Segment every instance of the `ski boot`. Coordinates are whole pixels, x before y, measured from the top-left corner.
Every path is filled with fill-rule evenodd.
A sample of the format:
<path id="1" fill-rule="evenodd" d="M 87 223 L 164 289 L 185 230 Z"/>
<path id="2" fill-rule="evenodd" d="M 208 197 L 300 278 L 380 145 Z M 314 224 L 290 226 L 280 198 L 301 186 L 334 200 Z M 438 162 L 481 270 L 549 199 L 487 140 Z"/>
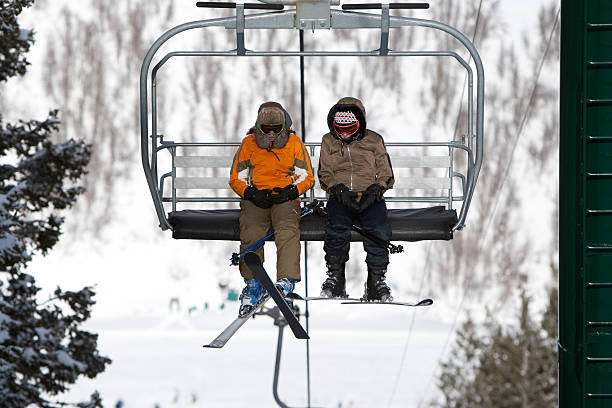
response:
<path id="1" fill-rule="evenodd" d="M 373 268 L 368 266 L 368 277 L 365 286 L 365 292 L 362 298 L 363 301 L 370 301 L 391 302 L 393 299 L 390 288 L 385 282 L 385 275 L 387 271 L 386 268 Z"/>
<path id="2" fill-rule="evenodd" d="M 344 256 L 326 256 L 327 275 L 328 275 L 327 279 L 323 282 L 322 286 L 321 297 L 333 298 L 334 297 L 348 297 L 345 288 L 345 265 L 347 258 Z"/>
<path id="3" fill-rule="evenodd" d="M 275 284 L 275 286 L 286 302 L 290 308 L 293 308 L 293 299 L 286 297 L 291 293 L 292 293 L 295 286 L 295 280 L 288 278 L 280 278 Z"/>
<path id="4" fill-rule="evenodd" d="M 241 304 L 239 310 L 238 316 L 242 317 L 246 316 L 259 306 L 264 297 L 265 290 L 260 282 L 256 279 L 244 279 L 246 284 L 239 298 Z"/>

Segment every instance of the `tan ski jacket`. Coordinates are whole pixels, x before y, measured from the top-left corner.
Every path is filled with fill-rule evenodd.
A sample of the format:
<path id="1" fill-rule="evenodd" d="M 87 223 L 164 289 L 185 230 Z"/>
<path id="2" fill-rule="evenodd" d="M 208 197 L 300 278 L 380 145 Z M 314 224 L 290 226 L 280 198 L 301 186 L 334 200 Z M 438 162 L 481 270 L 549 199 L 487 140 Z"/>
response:
<path id="1" fill-rule="evenodd" d="M 391 162 L 382 137 L 377 133 L 366 128 L 365 109 L 359 99 L 348 97 L 340 99 L 330 110 L 327 119 L 330 132 L 323 136 L 318 171 L 318 176 L 321 188 L 327 191 L 331 187 L 340 183 L 345 184 L 350 190 L 361 193 L 372 184 L 379 184 L 386 190 L 393 188 L 394 178 Z M 353 111 L 360 122 L 360 131 L 348 141 L 341 139 L 334 131 L 332 123 L 336 111 Z"/>

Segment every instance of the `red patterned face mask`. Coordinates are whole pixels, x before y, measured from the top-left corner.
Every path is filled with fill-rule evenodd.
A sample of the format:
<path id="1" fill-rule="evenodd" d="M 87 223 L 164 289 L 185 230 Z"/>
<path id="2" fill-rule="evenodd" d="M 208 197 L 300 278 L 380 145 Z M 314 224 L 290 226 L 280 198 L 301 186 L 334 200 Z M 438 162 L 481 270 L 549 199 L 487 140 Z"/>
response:
<path id="1" fill-rule="evenodd" d="M 334 116 L 333 127 L 337 135 L 338 135 L 344 139 L 348 138 L 354 135 L 359 129 L 359 122 L 356 117 L 355 114 L 349 111 L 344 112 L 337 112 Z"/>

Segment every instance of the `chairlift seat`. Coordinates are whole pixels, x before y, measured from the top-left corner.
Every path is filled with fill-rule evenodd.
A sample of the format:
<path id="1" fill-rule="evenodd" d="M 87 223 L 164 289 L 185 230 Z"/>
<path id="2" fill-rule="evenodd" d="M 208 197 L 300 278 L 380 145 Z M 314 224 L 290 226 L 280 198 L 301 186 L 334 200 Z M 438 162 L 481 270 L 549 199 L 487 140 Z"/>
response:
<path id="1" fill-rule="evenodd" d="M 238 145 L 232 142 L 177 142 L 166 140 L 159 134 L 157 100 L 158 71 L 173 57 L 241 57 L 247 55 L 245 44 L 245 31 L 255 29 L 311 29 L 332 30 L 380 28 L 380 46 L 373 51 L 354 50 L 329 51 L 325 50 L 276 51 L 249 49 L 248 56 L 290 58 L 294 57 L 377 56 L 391 57 L 426 56 L 453 58 L 465 69 L 468 79 L 466 131 L 462 138 L 446 142 L 433 142 L 406 141 L 392 144 L 403 150 L 422 149 L 417 158 L 409 156 L 392 157 L 393 169 L 404 168 L 403 174 L 397 174 L 393 197 L 386 197 L 397 202 L 424 203 L 436 203 L 437 206 L 418 209 L 391 209 L 388 213 L 392 231 L 392 240 L 408 241 L 452 239 L 452 232 L 463 227 L 475 188 L 483 157 L 484 112 L 484 76 L 483 65 L 476 49 L 466 36 L 454 28 L 436 21 L 389 15 L 389 6 L 380 6 L 383 11 L 380 15 L 342 10 L 315 2 L 297 2 L 296 8 L 270 13 L 245 14 L 243 10 L 250 7 L 228 3 L 228 7 L 237 7 L 235 16 L 188 22 L 172 28 L 156 40 L 145 56 L 140 72 L 140 123 L 141 157 L 147 182 L 161 230 L 172 229 L 174 239 L 239 240 L 239 210 L 179 210 L 176 206 L 191 203 L 222 202 L 238 201 L 235 196 L 217 195 L 209 191 L 230 188 L 218 169 L 231 167 L 232 158 L 201 155 L 199 149 L 207 147 L 230 147 Z M 389 30 L 403 27 L 424 27 L 442 31 L 459 41 L 468 51 L 476 69 L 475 77 L 470 63 L 454 51 L 434 51 L 388 50 Z M 152 67 L 155 54 L 168 39 L 184 31 L 209 27 L 222 27 L 235 31 L 236 45 L 229 51 L 200 50 L 168 52 Z M 325 220 L 322 215 L 309 215 L 301 219 L 301 239 L 307 241 L 323 241 Z M 306 143 L 312 162 L 316 163 L 316 149 L 320 149 L 320 143 Z M 168 151 L 171 156 L 171 168 L 157 159 L 160 151 Z M 322 200 L 321 185 L 315 186 L 308 196 L 312 200 Z M 361 236 L 353 232 L 352 241 L 362 240 Z M 439 157 L 438 149 L 447 149 L 448 153 Z M 455 159 L 457 151 L 465 159 Z M 461 202 L 457 213 L 452 207 Z M 188 149 L 198 150 L 196 157 Z M 167 203 L 171 203 L 172 210 L 168 213 Z M 271 5 L 257 5 L 267 9 Z M 151 100 L 147 97 L 150 88 Z"/>
<path id="2" fill-rule="evenodd" d="M 402 209 L 388 209 L 388 218 L 392 228 L 392 241 L 449 240 L 453 238 L 452 228 L 457 222 L 457 214 L 455 210 L 447 210 L 443 205 L 424 208 Z M 239 218 L 240 210 L 233 209 L 225 210 L 182 210 L 169 213 L 168 219 L 173 231 L 173 238 L 178 239 L 223 240 L 240 241 L 239 224 Z M 301 241 L 324 241 L 325 216 L 320 214 L 309 214 L 302 218 L 300 223 Z M 351 231 L 351 241 L 362 241 L 363 237 L 355 231 Z"/>

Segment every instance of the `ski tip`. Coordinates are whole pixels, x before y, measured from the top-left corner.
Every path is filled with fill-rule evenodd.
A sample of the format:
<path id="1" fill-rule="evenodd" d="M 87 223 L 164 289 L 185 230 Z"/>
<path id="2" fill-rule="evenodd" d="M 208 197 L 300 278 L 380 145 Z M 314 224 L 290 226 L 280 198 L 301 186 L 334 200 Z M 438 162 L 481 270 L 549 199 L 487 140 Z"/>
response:
<path id="1" fill-rule="evenodd" d="M 433 304 L 433 300 L 429 298 L 425 299 L 424 299 L 417 303 L 417 306 L 429 306 Z"/>
<path id="2" fill-rule="evenodd" d="M 205 345 L 203 345 L 203 348 L 207 348 L 216 349 L 222 348 L 223 346 L 216 345 L 212 343 L 211 344 Z"/>
<path id="3" fill-rule="evenodd" d="M 412 307 L 429 306 L 433 304 L 433 300 L 428 298 L 429 299 L 424 299 L 416 303 L 407 302 L 385 301 L 387 302 L 379 301 L 366 301 L 362 300 L 354 301 L 344 301 L 340 304 L 356 304 L 379 305 L 390 305 L 407 306 Z"/>

